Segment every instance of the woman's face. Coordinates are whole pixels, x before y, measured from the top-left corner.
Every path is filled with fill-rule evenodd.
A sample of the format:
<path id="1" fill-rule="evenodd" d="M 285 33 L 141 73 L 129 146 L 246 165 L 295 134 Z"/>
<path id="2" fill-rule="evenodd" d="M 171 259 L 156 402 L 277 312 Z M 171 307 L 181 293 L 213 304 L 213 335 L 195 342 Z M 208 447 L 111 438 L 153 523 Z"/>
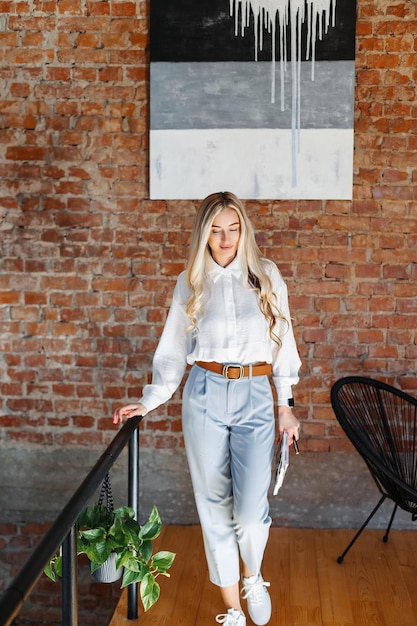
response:
<path id="1" fill-rule="evenodd" d="M 240 222 L 238 214 L 233 208 L 224 208 L 214 219 L 211 228 L 211 232 L 208 243 L 212 256 L 216 263 L 224 267 L 231 263 L 236 256 L 240 237 Z"/>

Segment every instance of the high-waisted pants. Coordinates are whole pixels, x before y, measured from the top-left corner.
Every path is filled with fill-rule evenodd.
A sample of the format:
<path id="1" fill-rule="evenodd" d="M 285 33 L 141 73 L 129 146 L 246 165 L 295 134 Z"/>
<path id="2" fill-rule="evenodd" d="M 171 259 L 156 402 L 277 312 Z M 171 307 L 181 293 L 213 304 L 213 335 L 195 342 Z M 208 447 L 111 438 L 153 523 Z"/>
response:
<path id="1" fill-rule="evenodd" d="M 197 508 L 201 524 L 210 579 L 215 584 L 225 588 L 239 581 L 239 554 L 253 575 L 260 571 L 271 522 L 269 514 L 268 494 L 274 445 L 275 427 L 272 391 L 267 375 L 231 380 L 194 365 L 185 386 L 183 396 L 183 430 L 187 455 Z"/>

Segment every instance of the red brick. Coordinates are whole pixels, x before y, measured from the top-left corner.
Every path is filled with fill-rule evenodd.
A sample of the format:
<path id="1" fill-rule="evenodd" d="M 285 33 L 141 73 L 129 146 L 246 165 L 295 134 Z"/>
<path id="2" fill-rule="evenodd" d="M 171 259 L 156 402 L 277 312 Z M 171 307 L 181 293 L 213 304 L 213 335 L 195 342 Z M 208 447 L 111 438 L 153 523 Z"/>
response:
<path id="1" fill-rule="evenodd" d="M 3 304 L 18 304 L 20 301 L 20 296 L 19 292 L 7 291 L 5 292 L 0 292 L 0 303 Z"/>
<path id="2" fill-rule="evenodd" d="M 7 148 L 6 153 L 6 158 L 11 160 L 20 161 L 44 161 L 46 153 L 44 148 L 40 147 L 32 146 L 13 146 Z"/>
<path id="3" fill-rule="evenodd" d="M 64 446 L 72 446 L 70 445 L 81 446 L 102 445 L 103 439 L 101 433 L 93 431 L 91 432 L 87 432 L 83 431 L 82 433 L 72 433 L 68 432 L 64 433 L 60 433 L 56 435 L 56 444 Z"/>
<path id="4" fill-rule="evenodd" d="M 26 98 L 30 93 L 30 88 L 28 84 L 26 83 L 13 83 L 10 87 L 10 94 L 14 96 L 15 97 L 22 97 Z"/>
<path id="5" fill-rule="evenodd" d="M 44 43 L 44 38 L 43 33 L 39 32 L 29 32 L 24 35 L 22 39 L 22 44 L 23 46 L 42 47 L 43 41 Z"/>
<path id="6" fill-rule="evenodd" d="M 90 429 L 94 427 L 95 425 L 95 421 L 93 417 L 89 416 L 72 416 L 72 421 L 75 427 L 78 428 Z"/>
<path id="7" fill-rule="evenodd" d="M 102 0 L 87 0 L 88 10 L 88 15 L 110 15 L 110 3 Z"/>
<path id="8" fill-rule="evenodd" d="M 136 16 L 136 2 L 128 1 L 124 0 L 126 1 L 113 2 L 111 6 L 111 14 L 114 16 Z"/>
<path id="9" fill-rule="evenodd" d="M 51 445 L 52 441 L 52 436 L 50 432 L 45 434 L 38 432 L 29 431 L 25 432 L 17 432 L 11 429 L 6 436 L 7 441 L 12 444 L 14 443 L 25 444 L 34 444 Z M 20 551 L 19 553 L 22 557 Z"/>

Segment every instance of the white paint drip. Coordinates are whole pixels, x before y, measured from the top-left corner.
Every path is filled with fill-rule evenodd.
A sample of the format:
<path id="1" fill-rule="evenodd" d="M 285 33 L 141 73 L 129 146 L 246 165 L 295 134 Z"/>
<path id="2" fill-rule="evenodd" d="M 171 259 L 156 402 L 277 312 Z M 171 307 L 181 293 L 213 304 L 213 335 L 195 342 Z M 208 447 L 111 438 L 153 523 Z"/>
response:
<path id="1" fill-rule="evenodd" d="M 254 60 L 258 61 L 258 51 L 262 51 L 264 34 L 265 29 L 271 36 L 272 51 L 271 56 L 271 103 L 275 103 L 276 85 L 276 50 L 277 28 L 278 23 L 280 62 L 280 96 L 281 110 L 284 111 L 285 94 L 284 90 L 287 67 L 287 31 L 290 24 L 291 74 L 291 98 L 292 160 L 292 187 L 297 186 L 297 164 L 296 155 L 300 148 L 301 106 L 301 26 L 307 20 L 307 35 L 306 60 L 312 60 L 311 78 L 314 82 L 315 72 L 315 58 L 317 37 L 321 40 L 328 31 L 329 25 L 335 26 L 336 0 L 229 0 L 230 15 L 234 16 L 235 26 L 235 35 L 244 36 L 245 30 L 249 25 L 251 11 L 254 17 L 254 35 L 255 41 Z"/>

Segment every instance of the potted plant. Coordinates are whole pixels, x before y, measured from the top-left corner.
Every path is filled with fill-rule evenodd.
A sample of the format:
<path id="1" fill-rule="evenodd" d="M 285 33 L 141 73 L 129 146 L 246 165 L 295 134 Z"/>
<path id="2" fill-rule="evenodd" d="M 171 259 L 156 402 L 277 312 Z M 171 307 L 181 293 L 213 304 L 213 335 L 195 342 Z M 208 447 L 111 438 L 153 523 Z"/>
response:
<path id="1" fill-rule="evenodd" d="M 145 612 L 159 599 L 160 588 L 156 580 L 158 575 L 170 576 L 168 571 L 175 557 L 174 553 L 162 550 L 153 555 L 153 540 L 159 536 L 162 529 L 162 522 L 157 508 L 154 506 L 146 523 L 142 527 L 134 518 L 134 512 L 132 508 L 125 506 L 113 510 L 96 504 L 86 508 L 80 513 L 77 522 L 77 553 L 86 555 L 90 562 L 90 569 L 93 574 L 105 564 L 110 568 L 112 560 L 115 569 L 120 570 L 118 578 L 123 570 L 122 588 L 134 583 L 139 583 L 141 599 Z M 62 574 L 62 556 L 55 554 L 45 569 L 45 573 L 52 581 Z M 116 580 L 116 574 L 112 574 L 108 582 Z"/>

